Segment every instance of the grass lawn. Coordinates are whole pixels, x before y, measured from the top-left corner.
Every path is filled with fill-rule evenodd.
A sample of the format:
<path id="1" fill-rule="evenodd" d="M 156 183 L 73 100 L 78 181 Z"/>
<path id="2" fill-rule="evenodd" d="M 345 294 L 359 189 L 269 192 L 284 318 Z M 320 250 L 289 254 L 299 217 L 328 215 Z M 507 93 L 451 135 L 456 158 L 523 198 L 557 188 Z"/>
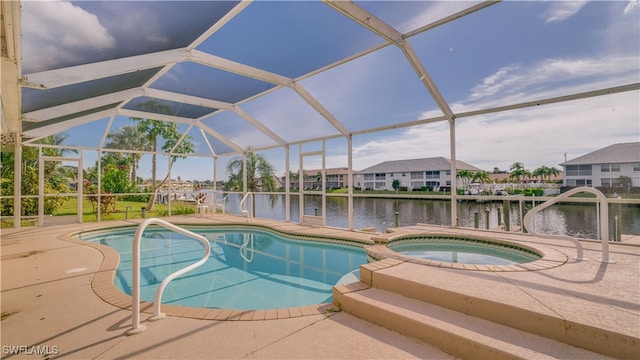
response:
<path id="1" fill-rule="evenodd" d="M 128 219 L 142 218 L 142 208 L 146 207 L 146 202 L 136 202 L 120 200 L 116 202 L 116 211 L 107 215 L 101 213 L 101 220 L 123 220 L 127 215 L 127 206 L 128 208 Z M 77 215 L 77 199 L 73 198 L 66 202 L 62 208 L 55 212 L 54 216 Z M 195 213 L 195 208 L 193 204 L 174 201 L 172 204 L 172 215 Z M 98 217 L 94 214 L 91 202 L 87 199 L 83 200 L 83 222 L 96 222 Z M 145 217 L 153 217 L 166 216 L 168 213 L 168 206 L 164 204 L 155 204 L 152 212 L 145 212 Z"/>

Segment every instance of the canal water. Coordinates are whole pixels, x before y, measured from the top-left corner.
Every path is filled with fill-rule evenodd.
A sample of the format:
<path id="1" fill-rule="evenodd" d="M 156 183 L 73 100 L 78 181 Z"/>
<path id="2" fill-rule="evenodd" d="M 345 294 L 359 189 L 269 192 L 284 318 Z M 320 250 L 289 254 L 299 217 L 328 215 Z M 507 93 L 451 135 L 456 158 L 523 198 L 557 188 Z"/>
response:
<path id="1" fill-rule="evenodd" d="M 353 198 L 354 229 L 375 228 L 379 233 L 395 225 L 397 212 L 399 226 L 413 225 L 420 223 L 435 225 L 451 226 L 451 204 L 449 200 L 427 199 Z M 536 231 L 548 234 L 565 235 L 587 239 L 596 239 L 599 229 L 596 221 L 598 214 L 595 203 L 576 204 L 572 203 L 559 203 L 542 211 L 535 216 L 534 224 Z M 493 229 L 508 221 L 511 230 L 518 230 L 521 226 L 522 218 L 532 206 L 531 202 L 512 201 L 508 203 L 500 201 L 478 203 L 474 200 L 459 200 L 457 204 L 458 227 L 475 228 L 476 216 L 479 229 Z M 626 204 L 611 204 L 609 209 L 610 225 L 610 238 L 615 238 L 617 234 L 640 235 L 640 205 Z M 256 217 L 280 220 L 285 220 L 285 195 L 256 195 Z M 348 197 L 327 196 L 326 225 L 348 229 Z M 304 215 L 322 215 L 322 205 L 321 196 L 305 195 Z M 226 209 L 232 213 L 240 214 L 241 194 L 230 194 Z M 299 222 L 299 197 L 292 194 L 290 198 L 290 219 L 294 222 Z"/>

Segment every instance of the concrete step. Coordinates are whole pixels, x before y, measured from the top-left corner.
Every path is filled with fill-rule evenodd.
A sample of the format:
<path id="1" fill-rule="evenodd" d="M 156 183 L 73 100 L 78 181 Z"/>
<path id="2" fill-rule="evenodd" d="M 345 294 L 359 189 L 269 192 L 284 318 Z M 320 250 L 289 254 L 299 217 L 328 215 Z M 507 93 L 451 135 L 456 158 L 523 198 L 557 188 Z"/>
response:
<path id="1" fill-rule="evenodd" d="M 638 343 L 637 338 L 600 327 L 596 327 L 563 317 L 543 306 L 526 294 L 511 292 L 511 284 L 506 288 L 495 282 L 490 283 L 492 293 L 504 293 L 501 302 L 494 296 L 473 295 L 436 286 L 419 277 L 408 278 L 394 275 L 394 271 L 388 271 L 403 262 L 392 258 L 362 265 L 360 269 L 360 282 L 352 285 L 349 289 L 372 287 L 471 316 L 573 346 L 615 358 L 638 358 L 637 353 Z M 470 278 L 465 281 L 480 282 L 478 278 Z M 581 306 L 578 301 L 575 306 Z M 334 290 L 334 300 L 336 295 Z"/>
<path id="2" fill-rule="evenodd" d="M 334 286 L 334 301 L 339 304 L 342 310 L 353 315 L 435 346 L 457 357 L 468 359 L 474 358 L 493 359 L 555 359 L 559 358 L 586 359 L 609 359 L 608 357 L 557 341 L 455 311 L 439 306 L 380 289 L 370 287 L 363 282 Z"/>

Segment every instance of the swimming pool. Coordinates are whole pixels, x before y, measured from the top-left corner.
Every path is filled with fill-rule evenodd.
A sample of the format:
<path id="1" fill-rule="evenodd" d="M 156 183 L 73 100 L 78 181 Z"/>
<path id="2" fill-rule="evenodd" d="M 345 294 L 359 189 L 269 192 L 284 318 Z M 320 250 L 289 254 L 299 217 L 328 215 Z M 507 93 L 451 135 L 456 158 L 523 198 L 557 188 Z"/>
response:
<path id="1" fill-rule="evenodd" d="M 267 230 L 250 227 L 186 227 L 191 231 L 205 236 L 211 244 L 210 256 L 205 264 L 171 282 L 164 292 L 161 303 L 206 308 L 219 308 L 237 310 L 257 310 L 304 306 L 332 302 L 332 287 L 341 282 L 351 282 L 356 275 L 360 265 L 367 262 L 365 251 L 357 244 L 345 244 L 322 242 L 320 238 L 307 238 L 287 237 Z M 173 272 L 198 261 L 202 256 L 204 245 L 185 236 L 157 227 L 148 227 L 141 238 L 141 299 L 152 301 L 157 287 L 164 278 Z M 115 249 L 120 255 L 120 261 L 115 278 L 115 285 L 126 294 L 131 294 L 131 246 L 135 227 L 79 234 L 80 239 L 106 245 Z"/>

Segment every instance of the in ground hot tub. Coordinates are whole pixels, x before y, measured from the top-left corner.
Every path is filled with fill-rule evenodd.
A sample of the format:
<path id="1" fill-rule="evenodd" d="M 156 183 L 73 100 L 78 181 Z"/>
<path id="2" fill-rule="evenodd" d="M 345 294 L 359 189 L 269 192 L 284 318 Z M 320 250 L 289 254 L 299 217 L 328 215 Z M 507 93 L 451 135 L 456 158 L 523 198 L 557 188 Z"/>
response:
<path id="1" fill-rule="evenodd" d="M 392 258 L 410 262 L 443 267 L 449 267 L 468 270 L 499 271 L 513 271 L 536 270 L 558 266 L 565 263 L 567 259 L 565 255 L 553 249 L 548 249 L 538 246 L 531 246 L 505 240 L 481 237 L 444 234 L 419 234 L 393 237 L 387 240 L 384 245 L 377 245 L 366 248 L 369 261 L 375 261 L 387 258 Z"/>

